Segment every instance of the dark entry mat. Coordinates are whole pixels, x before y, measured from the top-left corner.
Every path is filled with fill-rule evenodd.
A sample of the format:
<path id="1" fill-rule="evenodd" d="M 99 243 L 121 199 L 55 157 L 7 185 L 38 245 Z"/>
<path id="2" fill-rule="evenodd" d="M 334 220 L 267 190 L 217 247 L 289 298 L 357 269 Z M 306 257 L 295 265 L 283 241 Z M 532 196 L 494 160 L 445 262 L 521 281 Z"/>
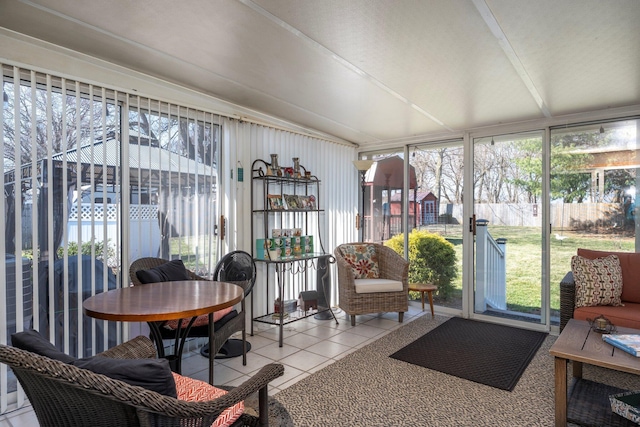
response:
<path id="1" fill-rule="evenodd" d="M 521 376 L 547 335 L 546 333 L 454 317 L 447 321 L 390 356 L 396 359 L 472 381 L 508 391 L 512 391 Z"/>

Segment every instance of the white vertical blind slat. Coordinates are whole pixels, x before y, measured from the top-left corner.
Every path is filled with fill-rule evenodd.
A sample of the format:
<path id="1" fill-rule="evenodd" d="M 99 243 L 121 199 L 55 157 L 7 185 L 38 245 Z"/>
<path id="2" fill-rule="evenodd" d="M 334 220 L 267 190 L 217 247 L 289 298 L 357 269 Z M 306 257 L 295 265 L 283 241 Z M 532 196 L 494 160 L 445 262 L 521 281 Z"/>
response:
<path id="1" fill-rule="evenodd" d="M 80 177 L 82 168 L 82 159 L 80 153 L 81 142 L 80 137 L 82 132 L 81 109 L 80 82 L 75 82 L 75 120 L 76 150 L 78 154 L 76 161 L 76 174 L 77 214 L 77 238 L 76 240 L 79 256 L 82 252 L 83 237 L 81 230 L 83 230 L 82 199 L 82 186 Z M 81 310 L 76 310 L 76 322 L 79 332 L 76 352 L 85 347 L 84 342 L 84 334 L 82 333 L 83 319 Z M 77 262 L 77 270 L 76 277 L 83 277 L 83 262 Z"/>
<path id="2" fill-rule="evenodd" d="M 89 84 L 89 108 L 90 126 L 89 130 L 90 158 L 90 209 L 91 213 L 90 228 L 91 255 L 91 259 L 96 259 L 96 253 L 95 242 L 96 234 L 96 227 L 95 220 L 96 216 L 95 195 L 96 184 L 95 179 L 95 143 L 95 109 L 94 86 Z M 95 295 L 96 291 L 96 287 L 95 268 L 91 268 L 91 281 L 90 283 L 91 295 Z M 92 321 L 91 326 L 92 348 L 96 347 L 96 321 Z M 84 329 L 81 321 L 78 325 L 79 332 Z M 79 255 L 83 249 L 78 248 Z M 81 263 L 81 257 L 78 262 Z"/>
<path id="3" fill-rule="evenodd" d="M 63 200 L 67 200 L 68 195 L 67 150 L 67 107 L 66 98 L 67 94 L 66 79 L 61 79 L 61 114 L 63 118 L 62 122 L 61 143 L 61 147 L 63 155 L 62 162 L 62 169 L 63 173 L 62 180 L 63 195 L 62 196 Z M 64 264 L 64 288 L 63 299 L 64 307 L 69 307 L 69 298 L 68 285 L 69 281 L 68 248 L 68 235 L 67 230 L 68 222 L 64 220 L 62 233 L 63 239 L 62 243 L 64 252 L 62 259 Z M 63 315 L 63 323 L 68 331 L 70 320 L 70 314 L 68 310 L 64 310 Z M 62 216 L 68 219 L 68 211 L 67 202 L 62 205 Z M 66 334 L 64 344 L 64 352 L 69 353 L 69 338 Z"/>
<path id="4" fill-rule="evenodd" d="M 8 96 L 5 90 L 5 80 L 3 75 L 0 84 L 3 95 L 3 109 L 0 115 L 0 141 L 5 141 L 4 126 L 5 117 L 4 113 L 5 105 L 4 96 Z M 8 370 L 6 364 L 0 364 L 0 390 L 8 390 Z M 8 405 L 8 397 L 6 392 L 0 392 L 0 413 L 6 412 Z M 0 281 L 0 301 L 7 301 L 7 281 Z M 0 343 L 5 344 L 8 342 L 7 332 L 6 328 L 0 328 Z M 0 199 L 0 212 L 6 212 L 6 199 L 4 197 Z M 0 263 L 0 277 L 6 277 L 6 263 Z M 6 236 L 4 227 L 0 227 L 0 242 L 5 242 Z M 0 144 L 0 158 L 5 159 L 5 143 Z M 5 188 L 5 178 L 3 173 L 0 177 L 0 184 L 3 189 Z M 8 321 L 7 315 L 5 311 L 5 316 L 3 323 Z M 0 69 L 3 69 L 3 64 L 0 62 Z M 5 216 L 5 221 L 9 219 Z"/>
<path id="5" fill-rule="evenodd" d="M 107 107 L 106 90 L 102 86 L 100 95 L 101 105 L 101 123 L 102 129 L 100 133 L 102 141 L 102 229 L 102 240 L 103 244 L 102 251 L 102 257 L 104 261 L 104 267 L 102 273 L 103 292 L 108 289 L 108 251 L 109 247 L 108 228 L 108 220 L 109 216 L 108 211 L 108 180 L 109 168 L 107 160 L 107 121 L 106 117 Z M 103 338 L 102 348 L 109 348 L 108 339 L 108 334 L 103 334 Z M 81 290 L 78 288 L 78 309 L 81 310 Z M 101 320 L 102 328 L 106 331 L 108 327 L 108 321 Z M 97 140 L 98 134 L 94 140 Z"/>

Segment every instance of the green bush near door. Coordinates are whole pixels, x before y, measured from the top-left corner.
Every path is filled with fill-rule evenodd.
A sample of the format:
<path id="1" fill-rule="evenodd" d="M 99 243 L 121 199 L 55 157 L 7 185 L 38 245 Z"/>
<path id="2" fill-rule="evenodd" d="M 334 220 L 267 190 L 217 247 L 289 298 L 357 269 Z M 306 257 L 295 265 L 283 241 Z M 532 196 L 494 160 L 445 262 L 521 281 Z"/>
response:
<path id="1" fill-rule="evenodd" d="M 409 273 L 408 277 L 409 283 L 432 283 L 438 287 L 437 295 L 446 300 L 454 293 L 454 287 L 451 281 L 457 277 L 455 248 L 452 244 L 439 235 L 422 230 L 414 229 L 409 235 Z M 398 234 L 384 243 L 404 257 L 404 234 Z"/>

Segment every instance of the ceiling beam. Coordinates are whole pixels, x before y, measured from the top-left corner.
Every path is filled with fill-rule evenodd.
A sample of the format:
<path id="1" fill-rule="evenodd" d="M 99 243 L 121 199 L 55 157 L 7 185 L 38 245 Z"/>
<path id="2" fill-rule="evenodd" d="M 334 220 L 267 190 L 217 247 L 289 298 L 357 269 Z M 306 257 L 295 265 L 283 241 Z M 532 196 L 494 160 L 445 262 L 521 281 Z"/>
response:
<path id="1" fill-rule="evenodd" d="M 544 116 L 551 119 L 551 115 L 545 103 L 515 51 L 511 45 L 507 37 L 500 26 L 485 0 L 472 0 L 475 6 L 478 10 L 481 16 L 497 40 L 500 46 L 511 63 L 519 77 L 523 82 Z"/>

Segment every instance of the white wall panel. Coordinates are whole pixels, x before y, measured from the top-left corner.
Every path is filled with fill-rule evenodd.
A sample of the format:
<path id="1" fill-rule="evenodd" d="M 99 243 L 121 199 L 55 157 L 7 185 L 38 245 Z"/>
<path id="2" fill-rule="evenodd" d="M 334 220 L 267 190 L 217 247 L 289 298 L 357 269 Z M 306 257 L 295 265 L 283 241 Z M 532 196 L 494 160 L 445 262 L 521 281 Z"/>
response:
<path id="1" fill-rule="evenodd" d="M 246 147 L 252 155 L 252 162 L 258 159 L 271 163 L 270 153 L 277 154 L 280 167 L 293 166 L 292 157 L 298 157 L 301 164 L 321 181 L 318 197 L 319 207 L 324 210 L 318 215 L 318 222 L 322 244 L 326 253 L 332 253 L 337 244 L 358 239 L 355 227 L 355 218 L 357 211 L 358 189 L 358 174 L 351 161 L 357 157 L 355 149 L 306 136 L 253 124 L 241 124 L 248 129 L 249 138 Z M 265 275 L 275 273 L 264 263 L 258 263 L 258 280 L 254 296 L 256 315 L 262 315 L 267 307 L 265 285 Z M 332 304 L 336 303 L 337 287 L 335 271 L 332 267 Z M 253 202 L 255 206 L 261 206 L 262 191 L 256 187 L 254 191 Z M 244 186 L 250 193 L 250 164 L 245 170 L 245 181 Z M 245 235 L 242 242 L 250 245 L 244 250 L 251 251 L 256 242 L 247 240 Z M 243 141 L 239 141 L 237 150 L 244 152 Z M 253 215 L 249 208 L 244 210 L 249 218 Z M 255 216 L 253 221 L 261 221 L 259 217 Z M 317 252 L 320 242 L 316 242 Z M 274 291 L 270 290 L 270 298 Z M 257 227 L 261 232 L 263 227 Z"/>

